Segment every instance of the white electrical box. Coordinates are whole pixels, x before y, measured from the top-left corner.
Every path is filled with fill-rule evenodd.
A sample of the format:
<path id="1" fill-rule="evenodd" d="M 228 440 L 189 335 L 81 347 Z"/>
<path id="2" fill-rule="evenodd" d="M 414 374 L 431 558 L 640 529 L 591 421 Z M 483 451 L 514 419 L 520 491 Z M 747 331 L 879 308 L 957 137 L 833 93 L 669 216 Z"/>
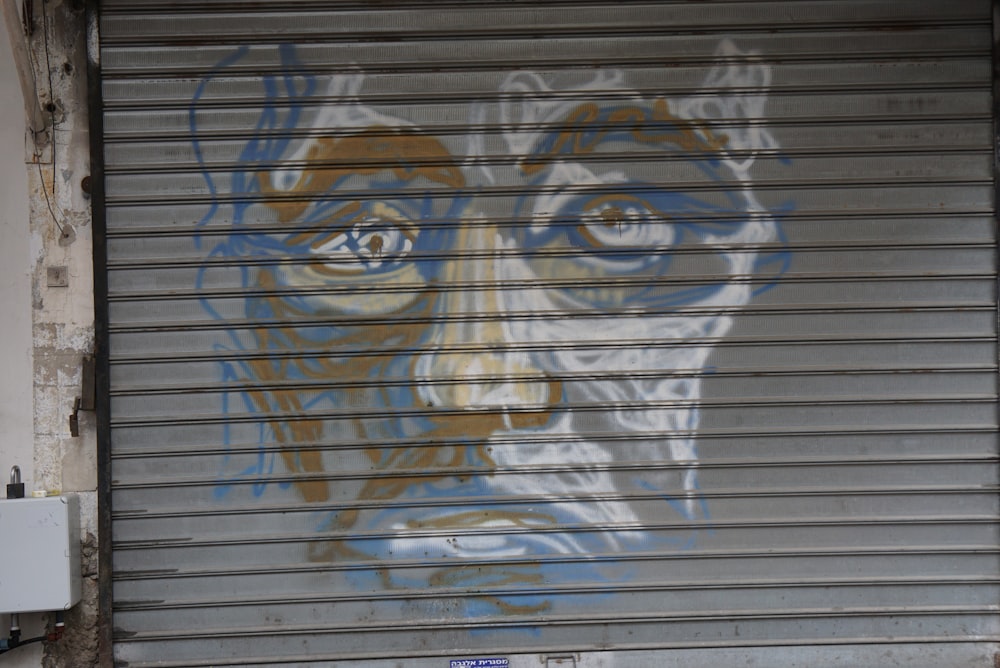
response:
<path id="1" fill-rule="evenodd" d="M 43 612 L 69 609 L 79 601 L 81 596 L 81 577 L 78 499 L 74 494 L 56 497 L 40 498 L 0 499 L 0 613 Z"/>

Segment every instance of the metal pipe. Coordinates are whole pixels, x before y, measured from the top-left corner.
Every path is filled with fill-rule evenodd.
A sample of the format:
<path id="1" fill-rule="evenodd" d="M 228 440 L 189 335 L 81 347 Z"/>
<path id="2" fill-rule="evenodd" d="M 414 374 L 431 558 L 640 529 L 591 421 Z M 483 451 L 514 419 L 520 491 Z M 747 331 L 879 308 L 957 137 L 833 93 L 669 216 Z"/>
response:
<path id="1" fill-rule="evenodd" d="M 13 59 L 15 64 L 22 93 L 27 123 L 33 134 L 37 135 L 44 132 L 46 128 L 46 118 L 39 103 L 35 78 L 28 54 L 28 47 L 23 30 L 21 17 L 16 0 L 0 0 L 0 7 L 3 13 L 3 18 L 8 33 Z"/>

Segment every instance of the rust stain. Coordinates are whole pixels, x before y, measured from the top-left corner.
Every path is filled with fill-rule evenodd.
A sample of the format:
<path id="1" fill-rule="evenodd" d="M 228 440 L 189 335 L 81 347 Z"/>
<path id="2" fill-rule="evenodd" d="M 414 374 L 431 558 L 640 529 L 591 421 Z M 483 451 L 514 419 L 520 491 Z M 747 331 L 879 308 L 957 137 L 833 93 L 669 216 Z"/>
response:
<path id="1" fill-rule="evenodd" d="M 531 565 L 518 566 L 493 566 L 489 565 L 473 566 L 464 565 L 441 569 L 431 576 L 429 582 L 432 586 L 449 587 L 476 586 L 474 587 L 516 585 L 537 585 L 544 584 L 543 576 Z M 517 605 L 497 596 L 485 594 L 475 597 L 493 605 L 504 614 L 511 615 L 535 614 L 549 610 L 552 602 L 546 601 L 534 604 Z"/>

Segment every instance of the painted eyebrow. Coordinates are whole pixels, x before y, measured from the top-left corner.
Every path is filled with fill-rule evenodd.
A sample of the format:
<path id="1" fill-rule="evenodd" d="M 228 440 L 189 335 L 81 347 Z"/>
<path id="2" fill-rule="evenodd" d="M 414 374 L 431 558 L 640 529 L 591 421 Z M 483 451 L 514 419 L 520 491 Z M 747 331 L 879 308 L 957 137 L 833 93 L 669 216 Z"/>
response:
<path id="1" fill-rule="evenodd" d="M 452 155 L 438 139 L 410 128 L 396 128 L 384 126 L 373 126 L 360 132 L 342 137 L 318 137 L 309 150 L 297 181 L 288 189 L 274 187 L 272 177 L 274 170 L 259 171 L 256 178 L 263 194 L 274 196 L 265 204 L 277 212 L 280 222 L 290 222 L 300 217 L 312 205 L 312 200 L 304 195 L 324 193 L 336 189 L 338 183 L 351 176 L 369 176 L 388 171 L 402 181 L 412 181 L 419 177 L 454 188 L 463 188 L 466 184 L 465 178 Z"/>
<path id="2" fill-rule="evenodd" d="M 524 158 L 520 161 L 521 170 L 530 175 L 536 174 L 561 156 L 590 154 L 612 132 L 628 132 L 636 142 L 653 145 L 671 143 L 686 151 L 705 153 L 716 152 L 728 143 L 728 135 L 717 135 L 697 120 L 680 118 L 671 111 L 668 102 L 662 98 L 658 98 L 649 105 L 636 105 L 600 107 L 594 103 L 583 103 L 571 110 L 564 119 L 567 128 L 558 133 L 550 133 L 541 142 L 549 146 L 541 152 Z"/>

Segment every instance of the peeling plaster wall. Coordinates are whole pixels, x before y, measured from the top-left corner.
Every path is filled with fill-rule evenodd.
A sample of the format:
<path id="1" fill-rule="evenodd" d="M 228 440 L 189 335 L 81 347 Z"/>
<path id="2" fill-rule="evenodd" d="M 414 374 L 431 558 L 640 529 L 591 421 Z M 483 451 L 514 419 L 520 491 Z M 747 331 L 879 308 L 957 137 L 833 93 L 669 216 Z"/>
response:
<path id="1" fill-rule="evenodd" d="M 81 502 L 81 533 L 84 581 L 82 602 L 66 614 L 67 636 L 60 642 L 21 648 L 3 656 L 4 667 L 39 666 L 65 667 L 90 666 L 97 664 L 97 584 L 96 431 L 93 413 L 80 412 L 80 436 L 72 437 L 69 425 L 75 398 L 81 394 L 82 357 L 94 351 L 93 279 L 90 203 L 81 183 L 89 173 L 89 141 L 87 121 L 86 39 L 83 3 L 59 0 L 32 0 L 33 32 L 28 38 L 40 102 L 50 120 L 50 136 L 35 145 L 25 139 L 23 122 L 2 128 L 0 159 L 4 207 L 0 215 L 0 291 L 5 311 L 3 335 L 3 379 L 0 383 L 0 417 L 3 421 L 0 461 L 5 477 L 11 463 L 20 464 L 28 490 L 78 494 Z M 23 119 L 24 111 L 5 30 L 1 30 L 3 52 L 0 85 L 5 119 Z M 25 638 L 44 630 L 45 615 L 20 615 Z M 0 615 L 0 635 L 7 635 L 9 619 Z"/>

